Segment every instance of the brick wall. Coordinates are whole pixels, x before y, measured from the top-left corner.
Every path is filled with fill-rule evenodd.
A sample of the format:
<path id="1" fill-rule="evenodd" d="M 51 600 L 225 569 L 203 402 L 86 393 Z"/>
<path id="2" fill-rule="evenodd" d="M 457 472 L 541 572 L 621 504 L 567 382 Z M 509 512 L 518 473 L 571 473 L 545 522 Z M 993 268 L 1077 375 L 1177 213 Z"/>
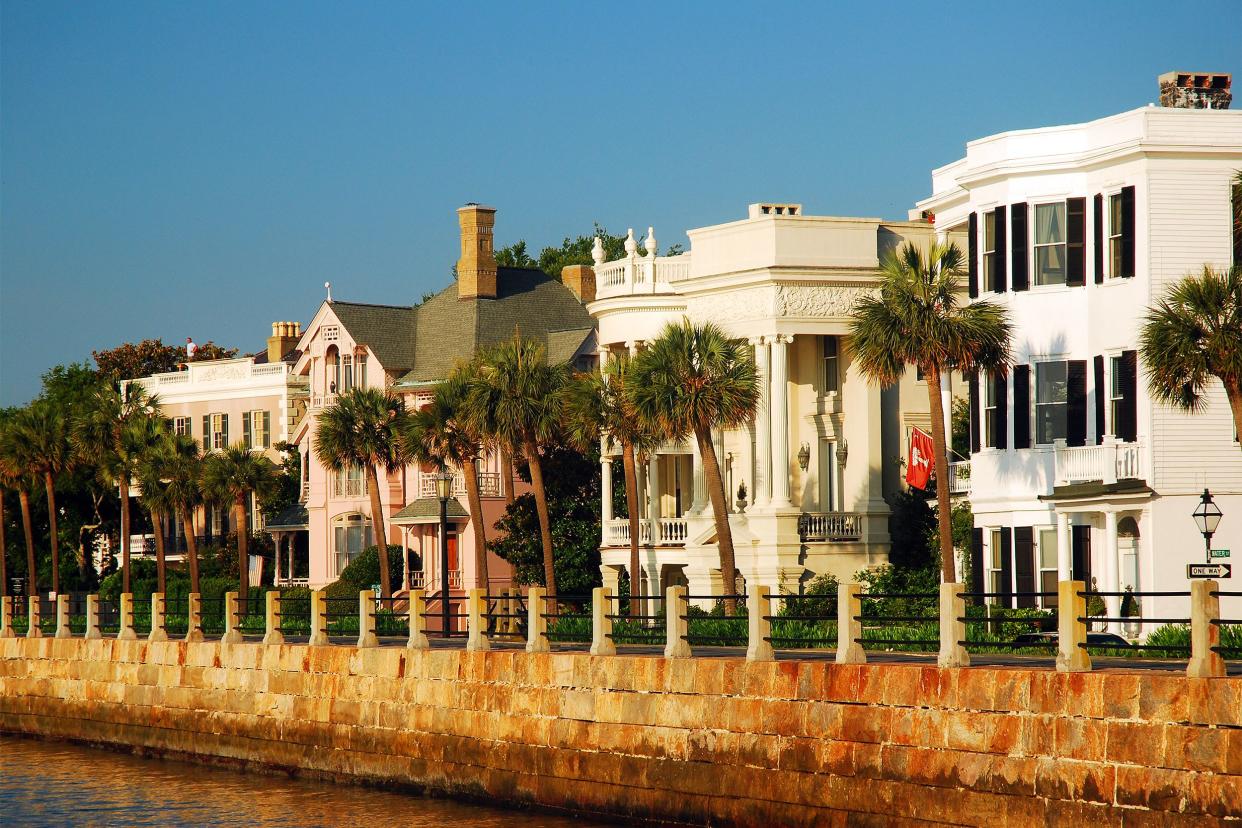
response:
<path id="1" fill-rule="evenodd" d="M 1211 825 L 1242 814 L 1242 679 L 1194 679 L 1152 671 L 1069 674 L 1035 670 L 780 662 L 749 664 L 741 660 L 443 651 L 333 647 L 0 639 L 0 730 L 135 747 L 146 752 L 248 764 L 508 801 L 711 825 L 839 824 L 846 818 L 974 825 Z"/>

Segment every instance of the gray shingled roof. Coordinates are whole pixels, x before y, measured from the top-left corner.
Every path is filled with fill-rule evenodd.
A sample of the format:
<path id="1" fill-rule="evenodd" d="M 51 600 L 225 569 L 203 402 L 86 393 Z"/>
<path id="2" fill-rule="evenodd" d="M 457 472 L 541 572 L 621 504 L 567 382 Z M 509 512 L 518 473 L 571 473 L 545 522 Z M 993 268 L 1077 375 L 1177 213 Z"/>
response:
<path id="1" fill-rule="evenodd" d="M 392 517 L 391 521 L 396 524 L 423 523 L 439 520 L 440 500 L 436 497 L 419 498 L 406 506 Z M 447 501 L 447 517 L 450 521 L 457 522 L 469 518 L 469 514 L 457 498 L 453 497 Z"/>
<path id="2" fill-rule="evenodd" d="M 375 354 L 386 371 L 397 372 L 408 370 L 414 366 L 415 343 L 417 326 L 416 307 L 343 302 L 333 300 L 330 306 L 340 322 L 349 332 L 354 341 L 368 346 Z"/>

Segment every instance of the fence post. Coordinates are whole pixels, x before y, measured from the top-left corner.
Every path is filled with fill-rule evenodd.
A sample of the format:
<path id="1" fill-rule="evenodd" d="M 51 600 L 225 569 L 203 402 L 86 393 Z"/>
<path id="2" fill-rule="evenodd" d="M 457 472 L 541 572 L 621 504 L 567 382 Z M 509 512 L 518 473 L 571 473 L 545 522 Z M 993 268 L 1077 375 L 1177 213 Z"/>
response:
<path id="1" fill-rule="evenodd" d="M 421 589 L 413 589 L 409 594 L 409 604 L 408 608 L 409 622 L 409 638 L 407 644 L 407 649 L 429 649 L 430 645 L 426 632 L 426 602 L 425 591 Z"/>
<path id="2" fill-rule="evenodd" d="M 166 614 L 165 593 L 152 593 L 151 602 L 151 621 L 148 642 L 168 641 L 165 618 Z"/>
<path id="3" fill-rule="evenodd" d="M 30 595 L 27 600 L 28 608 L 28 626 L 26 638 L 41 638 L 43 635 L 40 626 L 41 619 L 40 614 L 41 609 L 38 595 Z"/>
<path id="4" fill-rule="evenodd" d="M 939 607 L 939 634 L 940 642 L 938 660 L 938 666 L 945 668 L 967 667 L 970 663 L 969 653 L 960 642 L 966 639 L 966 623 L 962 620 L 965 616 L 966 606 L 964 595 L 965 584 L 955 582 L 940 584 Z"/>
<path id="5" fill-rule="evenodd" d="M 265 615 L 265 633 L 262 643 L 269 645 L 284 644 L 284 637 L 281 631 L 281 593 L 276 590 L 270 590 L 266 592 Z"/>
<path id="6" fill-rule="evenodd" d="M 1198 678 L 1220 677 L 1226 674 L 1224 660 L 1221 654 L 1214 649 L 1220 647 L 1220 626 L 1216 623 L 1220 618 L 1219 597 L 1214 594 L 1220 586 L 1216 580 L 1196 580 L 1191 582 L 1191 655 L 1187 668 L 1187 676 Z"/>
<path id="7" fill-rule="evenodd" d="M 72 635 L 69 618 L 69 596 L 61 594 L 57 596 L 56 613 L 56 638 L 70 638 Z"/>
<path id="8" fill-rule="evenodd" d="M 611 636 L 613 631 L 613 619 L 609 617 L 611 604 L 611 590 L 607 587 L 595 587 L 592 594 L 592 642 L 590 650 L 590 655 L 616 655 L 616 648 Z"/>
<path id="9" fill-rule="evenodd" d="M 1085 585 L 1083 581 L 1059 581 L 1058 586 L 1058 649 L 1055 669 L 1062 672 L 1080 672 L 1092 670 L 1090 655 L 1082 645 L 1086 643 L 1086 600 L 1084 595 Z"/>
<path id="10" fill-rule="evenodd" d="M 238 592 L 225 592 L 224 599 L 224 632 L 221 641 L 229 644 L 242 643 L 244 639 L 239 628 Z"/>
<path id="11" fill-rule="evenodd" d="M 133 593 L 122 593 L 119 598 L 119 626 L 117 636 L 117 640 L 136 640 L 137 636 L 133 626 Z"/>
<path id="12" fill-rule="evenodd" d="M 202 642 L 204 638 L 202 627 L 201 594 L 196 592 L 187 594 L 187 629 L 185 641 L 190 642 Z"/>
<path id="13" fill-rule="evenodd" d="M 360 648 L 378 646 L 378 639 L 376 633 L 375 592 L 367 589 L 359 591 L 359 635 L 356 646 Z"/>
<path id="14" fill-rule="evenodd" d="M 490 649 L 490 644 L 485 625 L 486 625 L 487 589 L 475 588 L 468 591 L 467 596 L 467 627 L 468 635 L 466 647 L 466 651 L 484 651 Z"/>
<path id="15" fill-rule="evenodd" d="M 84 639 L 90 640 L 102 638 L 99 619 L 99 598 L 98 594 L 88 594 L 86 597 L 86 623 L 84 635 Z"/>
<path id="16" fill-rule="evenodd" d="M 11 596 L 0 597 L 0 638 L 12 638 L 16 636 L 12 626 L 13 600 Z"/>
<path id="17" fill-rule="evenodd" d="M 666 644 L 664 652 L 665 658 L 684 658 L 691 656 L 691 649 L 686 637 L 688 633 L 688 607 L 687 590 L 685 586 L 676 585 L 666 588 Z"/>
<path id="18" fill-rule="evenodd" d="M 550 652 L 550 644 L 547 634 L 547 619 L 545 615 L 547 611 L 546 591 L 545 587 L 531 586 L 527 592 L 528 633 L 526 653 Z"/>
<path id="19" fill-rule="evenodd" d="M 862 614 L 862 585 L 855 582 L 839 584 L 838 599 L 837 650 L 835 662 L 839 664 L 861 664 L 867 661 L 866 653 L 860 642 L 862 635 L 862 623 L 860 619 Z"/>
<path id="20" fill-rule="evenodd" d="M 327 646 L 330 642 L 326 630 L 326 609 L 323 591 L 318 589 L 311 592 L 310 611 L 310 627 L 311 631 L 308 644 L 314 646 Z"/>
<path id="21" fill-rule="evenodd" d="M 757 585 L 750 589 L 747 601 L 748 629 L 748 644 L 746 656 L 747 661 L 775 661 L 774 649 L 770 641 L 772 606 L 769 586 Z"/>

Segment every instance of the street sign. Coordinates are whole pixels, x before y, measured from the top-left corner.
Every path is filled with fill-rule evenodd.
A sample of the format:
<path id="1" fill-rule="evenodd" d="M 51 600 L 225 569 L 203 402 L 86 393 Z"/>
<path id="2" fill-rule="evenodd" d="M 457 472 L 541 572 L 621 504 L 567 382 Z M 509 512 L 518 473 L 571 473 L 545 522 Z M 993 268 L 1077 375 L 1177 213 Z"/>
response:
<path id="1" fill-rule="evenodd" d="M 1187 564 L 1187 577 L 1192 579 L 1199 578 L 1210 578 L 1214 579 L 1227 578 L 1231 577 L 1231 564 Z"/>
<path id="2" fill-rule="evenodd" d="M 1209 552 L 1209 557 L 1213 559 L 1222 559 L 1231 557 L 1229 549 L 1211 549 Z"/>

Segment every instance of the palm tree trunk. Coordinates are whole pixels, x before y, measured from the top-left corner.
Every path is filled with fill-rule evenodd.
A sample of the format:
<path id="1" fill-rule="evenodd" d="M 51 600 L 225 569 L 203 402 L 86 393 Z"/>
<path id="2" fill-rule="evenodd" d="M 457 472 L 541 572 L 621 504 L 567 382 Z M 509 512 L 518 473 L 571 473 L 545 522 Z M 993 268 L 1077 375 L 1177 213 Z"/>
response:
<path id="1" fill-rule="evenodd" d="M 1226 395 L 1230 406 L 1235 427 L 1235 433 L 1242 436 L 1242 382 L 1234 381 L 1235 382 L 1225 384 Z"/>
<path id="2" fill-rule="evenodd" d="M 636 458 L 633 443 L 628 441 L 621 440 L 622 449 L 623 471 L 626 494 L 627 513 L 630 533 L 630 615 L 635 616 L 641 614 L 642 579 L 639 552 L 639 544 L 640 536 L 639 525 Z M 601 497 L 612 498 L 612 492 L 603 492 Z"/>
<path id="3" fill-rule="evenodd" d="M 544 561 L 545 587 L 549 595 L 556 596 L 557 592 L 550 521 L 541 459 L 537 445 L 531 440 L 526 443 L 524 449 L 529 466 L 539 522 Z M 557 601 L 550 601 L 550 612 L 556 613 Z"/>
<path id="4" fill-rule="evenodd" d="M 7 548 L 5 537 L 4 492 L 3 488 L 0 488 L 0 596 L 8 596 L 7 560 Z"/>
<path id="5" fill-rule="evenodd" d="M 474 532 L 474 539 L 476 562 L 476 575 L 479 587 L 490 591 L 490 583 L 487 560 L 485 528 L 478 479 L 477 468 L 473 459 L 463 463 L 463 472 L 471 516 L 471 521 Z"/>
<path id="6" fill-rule="evenodd" d="M 726 596 L 736 595 L 737 575 L 735 561 L 735 555 L 724 487 L 710 429 L 698 428 L 695 432 L 704 468 L 705 480 L 711 502 L 716 530 L 724 592 Z M 723 600 L 725 615 L 730 616 L 737 614 L 736 598 L 727 597 Z"/>
<path id="7" fill-rule="evenodd" d="M 33 538 L 33 533 L 30 506 L 30 494 L 23 486 L 19 491 L 19 497 L 25 538 L 27 557 L 27 596 L 38 595 L 37 570 Z"/>
<path id="8" fill-rule="evenodd" d="M 191 585 L 191 592 L 199 594 L 199 572 L 197 548 L 192 512 L 183 508 L 180 513 L 186 537 L 186 547 L 190 573 Z"/>
<path id="9" fill-rule="evenodd" d="M 515 475 L 512 454 L 506 450 L 502 450 L 501 455 L 502 471 L 504 478 L 505 493 L 507 505 L 512 505 L 515 499 L 514 484 Z"/>
<path id="10" fill-rule="evenodd" d="M 940 368 L 936 364 L 924 367 L 924 374 L 929 396 L 929 409 L 931 420 L 936 483 L 937 511 L 942 577 L 943 583 L 954 583 L 956 579 L 952 530 L 952 517 L 949 486 L 949 469 L 943 407 L 941 397 Z M 975 589 L 981 589 L 983 585 L 975 585 Z"/>
<path id="11" fill-rule="evenodd" d="M 122 553 L 122 593 L 130 593 L 130 533 L 129 480 L 128 475 L 121 474 L 118 481 L 120 491 L 121 505 L 121 536 L 120 540 Z"/>
<path id="12" fill-rule="evenodd" d="M 236 530 L 239 566 L 239 595 L 241 606 L 239 615 L 245 616 L 249 593 L 248 534 L 246 528 L 247 509 L 244 496 L 237 496 L 234 503 L 234 517 L 236 525 Z"/>
<path id="13" fill-rule="evenodd" d="M 373 540 L 377 547 L 378 554 L 381 585 L 381 599 L 387 599 L 391 597 L 391 580 L 387 550 L 387 539 L 381 503 L 378 476 L 374 465 L 367 464 L 367 483 L 371 509 Z"/>
<path id="14" fill-rule="evenodd" d="M 165 526 L 162 514 L 156 511 L 150 511 L 154 534 L 157 569 L 157 591 L 162 594 L 166 594 L 166 554 L 164 532 Z"/>
<path id="15" fill-rule="evenodd" d="M 48 506 L 49 522 L 49 534 L 52 564 L 52 591 L 59 596 L 59 554 L 58 533 L 53 474 L 49 471 L 44 474 L 45 487 Z"/>

